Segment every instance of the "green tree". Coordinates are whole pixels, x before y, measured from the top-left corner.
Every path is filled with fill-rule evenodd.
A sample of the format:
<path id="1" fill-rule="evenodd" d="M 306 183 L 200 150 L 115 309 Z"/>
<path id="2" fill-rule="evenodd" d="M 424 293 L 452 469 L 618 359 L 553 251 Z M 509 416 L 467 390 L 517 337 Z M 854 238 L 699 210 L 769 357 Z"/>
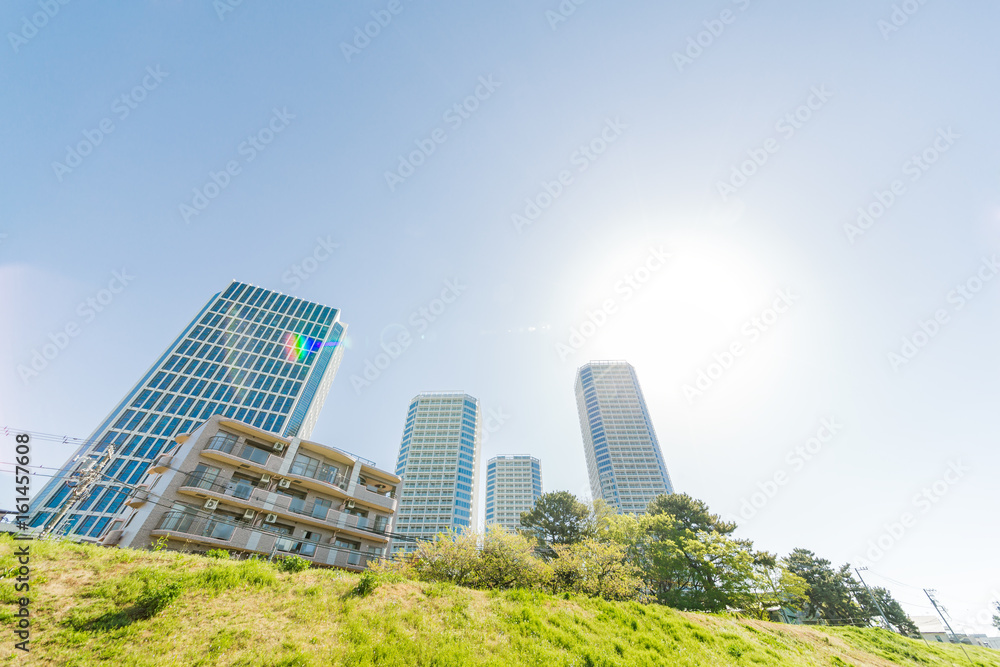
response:
<path id="1" fill-rule="evenodd" d="M 712 514 L 705 503 L 686 494 L 661 494 L 652 500 L 647 507 L 647 514 L 652 516 L 661 515 L 671 515 L 676 526 L 691 533 L 704 532 L 716 533 L 726 536 L 731 535 L 737 528 L 736 523 L 723 521 L 719 515 Z"/>
<path id="2" fill-rule="evenodd" d="M 538 498 L 532 510 L 522 513 L 520 523 L 524 531 L 534 535 L 547 544 L 571 544 L 576 543 L 589 536 L 592 532 L 591 508 L 581 502 L 572 494 L 566 491 L 545 493 Z"/>
<path id="3" fill-rule="evenodd" d="M 995 602 L 997 614 L 993 616 L 993 622 L 994 626 L 1000 629 L 1000 601 Z"/>
<path id="4" fill-rule="evenodd" d="M 636 517 L 616 516 L 607 521 L 603 536 L 623 545 L 628 558 L 639 567 L 649 592 L 661 603 L 684 609 L 710 611 L 759 606 L 763 581 L 759 579 L 761 568 L 774 568 L 776 559 L 772 555 L 754 553 L 750 540 L 740 540 L 730 537 L 737 527 L 734 523 L 726 522 L 711 512 L 706 504 L 685 494 L 660 495 L 650 503 L 646 514 Z"/>
<path id="5" fill-rule="evenodd" d="M 835 624 L 849 624 L 866 623 L 870 619 L 854 599 L 853 592 L 855 583 L 847 564 L 836 570 L 828 560 L 819 558 L 809 550 L 798 548 L 782 561 L 789 571 L 805 580 L 809 587 L 807 595 L 808 601 L 803 608 L 809 617 L 827 619 Z"/>
<path id="6" fill-rule="evenodd" d="M 754 570 L 755 576 L 755 588 L 752 600 L 744 606 L 744 610 L 751 615 L 764 620 L 770 619 L 772 610 L 781 609 L 801 610 L 808 600 L 807 594 L 809 586 L 804 579 L 788 570 L 773 553 L 761 552 L 756 555 Z"/>
<path id="7" fill-rule="evenodd" d="M 873 619 L 883 616 L 882 611 L 884 609 L 886 621 L 894 628 L 908 635 L 919 635 L 919 629 L 906 613 L 898 602 L 887 589 L 880 587 L 869 588 L 870 596 L 859 582 L 855 591 L 855 596 L 869 622 Z"/>

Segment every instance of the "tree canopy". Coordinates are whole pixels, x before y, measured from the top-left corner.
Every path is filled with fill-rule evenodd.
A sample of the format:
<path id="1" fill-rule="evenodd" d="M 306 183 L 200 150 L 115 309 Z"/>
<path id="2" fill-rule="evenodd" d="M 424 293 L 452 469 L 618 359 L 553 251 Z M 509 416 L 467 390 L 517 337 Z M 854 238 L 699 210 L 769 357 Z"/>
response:
<path id="1" fill-rule="evenodd" d="M 538 498 L 532 510 L 522 513 L 520 520 L 522 528 L 532 533 L 548 544 L 574 544 L 589 536 L 593 530 L 590 519 L 591 509 L 566 490 L 544 494 Z"/>

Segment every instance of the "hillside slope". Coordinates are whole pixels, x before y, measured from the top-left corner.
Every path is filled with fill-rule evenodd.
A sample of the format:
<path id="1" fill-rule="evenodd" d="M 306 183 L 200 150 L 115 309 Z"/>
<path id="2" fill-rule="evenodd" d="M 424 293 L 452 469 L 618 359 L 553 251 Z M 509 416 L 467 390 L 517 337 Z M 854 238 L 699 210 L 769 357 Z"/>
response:
<path id="1" fill-rule="evenodd" d="M 9 571 L 14 564 L 11 538 L 0 535 L 0 619 L 4 627 L 0 664 L 49 665 L 219 665 L 262 666 L 353 665 L 535 665 L 670 666 L 789 665 L 829 666 L 909 665 L 925 667 L 969 664 L 959 647 L 926 644 L 878 630 L 818 629 L 679 612 L 664 607 L 522 592 L 489 593 L 444 585 L 404 581 L 390 582 L 327 569 L 283 574 L 266 563 L 223 561 L 176 553 L 107 549 L 70 543 L 32 543 L 32 652 L 15 651 L 11 629 L 15 597 Z M 977 665 L 1000 667 L 1000 652 L 966 647 Z"/>

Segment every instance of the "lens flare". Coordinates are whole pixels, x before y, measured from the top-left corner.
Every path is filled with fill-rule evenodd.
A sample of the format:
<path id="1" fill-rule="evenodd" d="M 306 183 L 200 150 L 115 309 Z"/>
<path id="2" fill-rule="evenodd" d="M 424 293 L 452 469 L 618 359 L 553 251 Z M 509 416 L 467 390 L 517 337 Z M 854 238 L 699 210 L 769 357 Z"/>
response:
<path id="1" fill-rule="evenodd" d="M 316 352 L 319 348 L 323 346 L 323 342 L 317 339 L 306 337 L 299 334 L 291 333 L 287 333 L 284 338 L 283 342 L 286 359 L 291 362 L 303 362 L 307 358 L 309 354 Z"/>

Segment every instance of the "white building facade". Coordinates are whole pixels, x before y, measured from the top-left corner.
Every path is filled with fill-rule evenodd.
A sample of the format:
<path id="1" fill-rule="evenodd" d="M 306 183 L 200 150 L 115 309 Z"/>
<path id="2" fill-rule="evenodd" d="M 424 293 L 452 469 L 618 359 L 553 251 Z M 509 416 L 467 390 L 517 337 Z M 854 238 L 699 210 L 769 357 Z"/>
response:
<path id="1" fill-rule="evenodd" d="M 477 490 L 481 444 L 481 415 L 478 399 L 461 392 L 433 392 L 419 394 L 411 401 L 404 426 L 395 473 L 402 478 L 395 533 L 401 538 L 428 539 L 439 533 L 454 530 L 461 532 L 475 529 L 478 524 Z M 415 542 L 401 539 L 394 542 L 396 552 L 415 549 Z"/>
<path id="2" fill-rule="evenodd" d="M 542 493 L 542 481 L 539 459 L 526 455 L 511 455 L 491 458 L 487 463 L 486 474 L 486 491 L 485 522 L 487 527 L 496 524 L 514 532 L 520 527 L 520 517 L 523 512 L 530 511 Z"/>
<path id="3" fill-rule="evenodd" d="M 576 397 L 592 494 L 595 499 L 602 499 L 621 513 L 644 513 L 650 501 L 658 495 L 673 493 L 673 488 L 634 368 L 625 361 L 593 361 L 579 368 L 576 383 Z"/>

